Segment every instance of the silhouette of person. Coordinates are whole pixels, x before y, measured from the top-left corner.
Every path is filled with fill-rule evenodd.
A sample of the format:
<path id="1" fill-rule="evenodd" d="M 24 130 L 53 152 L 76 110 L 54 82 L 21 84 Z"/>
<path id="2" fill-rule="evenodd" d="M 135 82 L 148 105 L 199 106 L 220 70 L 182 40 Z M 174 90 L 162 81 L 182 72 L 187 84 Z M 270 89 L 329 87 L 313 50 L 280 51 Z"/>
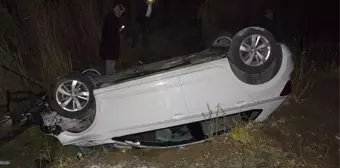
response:
<path id="1" fill-rule="evenodd" d="M 113 10 L 110 12 L 105 16 L 102 28 L 102 37 L 100 45 L 100 52 L 99 54 L 101 58 L 105 60 L 105 71 L 107 75 L 108 75 L 112 74 L 116 72 L 116 65 L 120 55 L 120 32 L 121 32 L 123 28 L 121 23 L 119 19 L 125 11 L 125 9 L 123 5 L 118 3 L 114 3 L 113 6 Z"/>

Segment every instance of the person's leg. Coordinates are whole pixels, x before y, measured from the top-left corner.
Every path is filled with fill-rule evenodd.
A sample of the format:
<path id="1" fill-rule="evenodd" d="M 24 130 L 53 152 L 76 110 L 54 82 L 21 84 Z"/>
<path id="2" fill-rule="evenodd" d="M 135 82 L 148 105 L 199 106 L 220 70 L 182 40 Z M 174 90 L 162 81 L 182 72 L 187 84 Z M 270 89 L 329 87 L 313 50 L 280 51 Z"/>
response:
<path id="1" fill-rule="evenodd" d="M 116 72 L 115 65 L 116 67 L 116 61 L 114 60 L 106 60 L 105 66 L 106 74 L 109 75 L 110 75 Z"/>
<path id="2" fill-rule="evenodd" d="M 111 60 L 105 60 L 105 74 L 107 75 L 111 73 L 111 69 L 109 65 L 110 65 Z"/>

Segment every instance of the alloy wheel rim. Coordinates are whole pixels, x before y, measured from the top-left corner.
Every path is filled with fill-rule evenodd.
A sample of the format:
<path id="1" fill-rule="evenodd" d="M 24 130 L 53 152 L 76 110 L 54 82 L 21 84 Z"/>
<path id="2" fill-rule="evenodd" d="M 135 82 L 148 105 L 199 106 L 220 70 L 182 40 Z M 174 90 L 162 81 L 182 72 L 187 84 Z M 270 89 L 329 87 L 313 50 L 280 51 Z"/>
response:
<path id="1" fill-rule="evenodd" d="M 239 52 L 242 61 L 247 65 L 250 66 L 259 66 L 263 64 L 269 59 L 271 51 L 271 47 L 268 40 L 263 36 L 261 35 L 255 34 L 249 36 L 243 40 L 239 49 L 240 53 Z"/>
<path id="2" fill-rule="evenodd" d="M 59 106 L 63 109 L 70 112 L 74 112 L 82 110 L 88 103 L 90 99 L 90 94 L 89 90 L 84 83 L 81 82 L 76 80 L 68 80 L 59 85 L 56 92 L 56 99 Z"/>

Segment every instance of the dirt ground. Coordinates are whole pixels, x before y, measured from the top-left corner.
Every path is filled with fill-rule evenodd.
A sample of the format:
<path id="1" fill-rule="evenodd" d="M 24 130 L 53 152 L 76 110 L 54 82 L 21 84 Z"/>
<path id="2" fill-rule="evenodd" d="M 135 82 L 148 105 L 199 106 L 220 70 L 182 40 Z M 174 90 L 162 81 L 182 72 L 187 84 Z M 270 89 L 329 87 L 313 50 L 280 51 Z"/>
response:
<path id="1" fill-rule="evenodd" d="M 338 167 L 339 163 L 339 141 L 334 137 L 339 131 L 339 78 L 338 74 L 333 74 L 335 75 L 324 76 L 317 80 L 313 89 L 309 94 L 306 101 L 298 105 L 289 105 L 283 106 L 273 115 L 271 120 L 283 121 L 285 126 L 280 129 L 268 129 L 269 134 L 276 138 L 280 143 L 281 141 L 284 150 L 292 151 L 298 154 L 302 157 L 303 156 L 306 161 L 315 162 L 320 162 L 328 163 L 334 167 Z"/>
<path id="2" fill-rule="evenodd" d="M 0 160 L 7 160 L 12 161 L 10 165 L 0 167 L 25 167 L 29 168 L 34 167 L 34 160 L 44 156 L 53 159 L 54 163 L 49 167 L 65 168 L 63 167 L 81 168 L 109 168 L 138 167 L 142 168 L 177 167 L 214 167 L 232 168 L 247 167 L 251 168 L 292 167 L 304 167 L 335 168 L 339 167 L 339 141 L 335 138 L 335 134 L 339 132 L 339 74 L 321 75 L 318 79 L 313 89 L 308 93 L 305 101 L 299 104 L 289 101 L 283 104 L 265 123 L 253 124 L 245 129 L 238 128 L 237 132 L 231 132 L 227 135 L 223 135 L 215 138 L 210 142 L 190 146 L 181 148 L 162 150 L 128 150 L 108 149 L 96 153 L 89 158 L 85 157 L 78 158 L 74 149 L 70 147 L 60 147 L 60 144 L 53 138 L 42 136 L 41 132 L 33 128 L 27 131 L 9 143 L 0 147 Z"/>

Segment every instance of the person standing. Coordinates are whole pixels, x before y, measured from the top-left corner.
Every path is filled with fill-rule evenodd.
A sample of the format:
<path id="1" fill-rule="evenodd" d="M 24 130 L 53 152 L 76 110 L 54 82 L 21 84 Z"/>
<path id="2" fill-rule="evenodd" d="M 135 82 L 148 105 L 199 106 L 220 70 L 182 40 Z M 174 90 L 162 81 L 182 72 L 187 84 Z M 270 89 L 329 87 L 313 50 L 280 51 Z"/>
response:
<path id="1" fill-rule="evenodd" d="M 108 76 L 116 72 L 116 65 L 120 55 L 120 32 L 121 32 L 123 28 L 121 23 L 119 19 L 125 11 L 125 9 L 123 5 L 118 3 L 114 3 L 113 6 L 113 10 L 106 15 L 103 22 L 102 31 L 102 35 L 100 45 L 100 52 L 99 54 L 101 58 L 105 60 L 105 72 Z"/>
<path id="2" fill-rule="evenodd" d="M 277 41 L 282 42 L 283 42 L 284 38 L 283 29 L 284 29 L 283 18 L 278 16 L 278 12 L 274 13 L 275 12 L 271 9 L 267 8 L 264 15 L 265 17 L 263 23 L 264 28 L 271 32 L 274 36 Z"/>

